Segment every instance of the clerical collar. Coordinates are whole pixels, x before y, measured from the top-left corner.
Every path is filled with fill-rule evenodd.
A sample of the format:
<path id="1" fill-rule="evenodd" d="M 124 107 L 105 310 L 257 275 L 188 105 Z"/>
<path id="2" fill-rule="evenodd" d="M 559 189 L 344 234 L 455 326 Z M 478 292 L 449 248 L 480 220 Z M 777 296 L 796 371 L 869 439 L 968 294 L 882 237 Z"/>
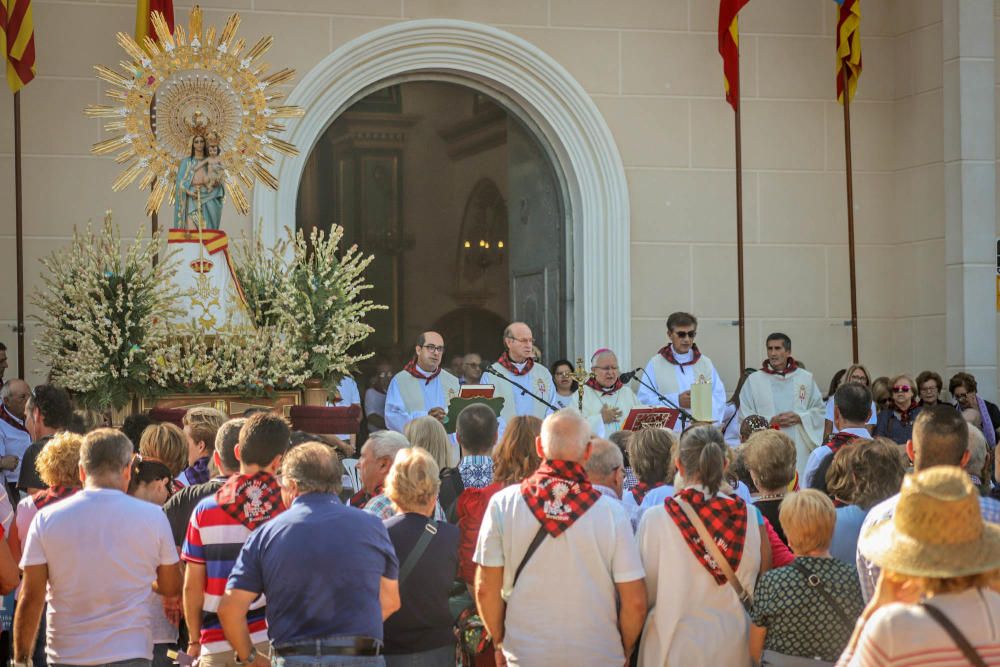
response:
<path id="1" fill-rule="evenodd" d="M 441 369 L 440 365 L 433 373 L 428 373 L 418 366 L 415 356 L 403 369 L 412 376 L 418 379 L 424 380 L 426 385 L 428 384 L 433 380 L 441 373 Z"/>
<path id="2" fill-rule="evenodd" d="M 798 370 L 798 365 L 793 357 L 789 356 L 785 367 L 783 370 L 774 369 L 770 364 L 769 360 L 765 359 L 762 365 L 761 370 L 768 374 L 773 375 L 785 376 Z"/>

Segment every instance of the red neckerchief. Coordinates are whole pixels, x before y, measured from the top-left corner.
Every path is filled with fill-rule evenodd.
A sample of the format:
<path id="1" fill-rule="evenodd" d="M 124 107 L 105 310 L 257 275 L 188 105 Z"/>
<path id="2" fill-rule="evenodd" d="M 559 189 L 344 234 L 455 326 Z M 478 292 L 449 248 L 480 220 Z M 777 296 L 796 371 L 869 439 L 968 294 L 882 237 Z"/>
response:
<path id="1" fill-rule="evenodd" d="M 379 485 L 374 494 L 368 494 L 366 490 L 362 489 L 351 496 L 348 502 L 350 506 L 360 509 L 363 509 L 371 499 L 378 495 L 381 495 L 383 491 L 383 486 Z"/>
<path id="2" fill-rule="evenodd" d="M 404 368 L 404 370 L 417 379 L 424 380 L 427 385 L 440 374 L 441 370 L 440 366 L 429 376 L 423 374 L 422 369 L 418 369 L 415 357 L 408 362 Z"/>
<path id="3" fill-rule="evenodd" d="M 251 475 L 234 475 L 216 492 L 215 498 L 221 509 L 234 519 L 251 530 L 285 510 L 281 497 L 280 488 L 275 477 L 271 473 L 262 471 Z"/>
<path id="4" fill-rule="evenodd" d="M 747 509 L 745 503 L 738 497 L 729 498 L 717 496 L 707 499 L 702 492 L 691 488 L 686 488 L 675 494 L 689 503 L 701 519 L 722 553 L 735 572 L 741 561 L 747 529 Z M 688 546 L 701 564 L 714 578 L 718 585 L 725 585 L 727 581 L 725 574 L 715 565 L 714 561 L 702 545 L 696 529 L 690 522 L 684 512 L 672 497 L 665 500 L 666 510 L 680 530 Z"/>
<path id="5" fill-rule="evenodd" d="M 553 538 L 557 537 L 567 529 L 598 501 L 602 494 L 590 484 L 582 464 L 570 461 L 546 459 L 533 474 L 521 482 L 521 494 L 533 515 Z"/>
<path id="6" fill-rule="evenodd" d="M 520 376 L 527 375 L 531 370 L 534 364 L 534 358 L 528 357 L 523 367 L 520 371 L 510 358 L 508 352 L 504 351 L 501 355 L 498 360 L 501 365 L 515 376 Z"/>
<path id="7" fill-rule="evenodd" d="M 824 445 L 831 450 L 834 455 L 845 445 L 858 438 L 857 436 L 843 432 L 839 432 L 832 435 Z"/>
<path id="8" fill-rule="evenodd" d="M 28 432 L 24 424 L 8 411 L 6 405 L 2 405 L 0 411 L 0 420 L 8 424 L 17 430 L 19 430 L 28 433 Z"/>
<path id="9" fill-rule="evenodd" d="M 892 409 L 899 413 L 899 419 L 902 424 L 906 425 L 910 423 L 913 411 L 920 405 L 916 400 L 911 399 L 911 403 L 909 407 L 904 410 L 899 409 L 894 403 Z"/>
<path id="10" fill-rule="evenodd" d="M 624 386 L 619 377 L 617 378 L 614 384 L 610 387 L 604 387 L 598 383 L 595 377 L 590 377 L 584 384 L 598 392 L 603 396 L 612 395 Z"/>
<path id="11" fill-rule="evenodd" d="M 765 359 L 762 365 L 761 370 L 768 374 L 784 376 L 797 370 L 798 370 L 797 362 L 789 355 L 785 369 L 781 371 L 776 370 L 771 366 L 769 361 Z"/>
<path id="12" fill-rule="evenodd" d="M 639 481 L 630 491 L 637 505 L 641 505 L 646 495 L 652 490 L 666 485 L 666 481 L 662 481 L 651 484 Z"/>
<path id="13" fill-rule="evenodd" d="M 691 366 L 697 363 L 702 356 L 696 344 L 692 344 L 691 350 L 692 352 L 692 360 L 685 362 L 681 362 L 676 359 L 673 352 L 672 344 L 668 344 L 668 345 L 660 349 L 659 353 L 667 362 L 680 367 Z"/>
<path id="14" fill-rule="evenodd" d="M 79 491 L 80 487 L 54 486 L 42 491 L 36 492 L 32 497 L 34 503 L 37 511 L 49 505 L 69 497 Z"/>

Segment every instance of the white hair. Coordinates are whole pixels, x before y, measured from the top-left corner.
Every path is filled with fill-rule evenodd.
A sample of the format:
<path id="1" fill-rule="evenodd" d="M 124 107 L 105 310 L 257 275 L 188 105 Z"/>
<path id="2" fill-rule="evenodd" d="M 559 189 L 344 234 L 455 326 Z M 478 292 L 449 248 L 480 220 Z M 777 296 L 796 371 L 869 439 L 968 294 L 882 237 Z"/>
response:
<path id="1" fill-rule="evenodd" d="M 386 430 L 382 430 L 371 434 L 366 444 L 370 446 L 373 457 L 377 459 L 387 457 L 393 460 L 399 450 L 409 447 L 410 443 L 404 435 L 396 431 Z"/>
<path id="2" fill-rule="evenodd" d="M 968 451 L 970 456 L 965 468 L 967 472 L 980 477 L 983 473 L 987 457 L 988 447 L 986 439 L 982 431 L 970 423 L 968 430 Z"/>
<path id="3" fill-rule="evenodd" d="M 570 408 L 564 408 L 546 417 L 541 428 L 541 436 L 542 448 L 546 458 L 581 462 L 592 433 L 589 424 L 577 410 Z"/>
<path id="4" fill-rule="evenodd" d="M 592 450 L 590 458 L 585 462 L 585 468 L 588 474 L 603 478 L 611 474 L 617 469 L 623 467 L 624 461 L 621 449 L 613 443 L 605 439 L 595 437 L 592 441 Z"/>

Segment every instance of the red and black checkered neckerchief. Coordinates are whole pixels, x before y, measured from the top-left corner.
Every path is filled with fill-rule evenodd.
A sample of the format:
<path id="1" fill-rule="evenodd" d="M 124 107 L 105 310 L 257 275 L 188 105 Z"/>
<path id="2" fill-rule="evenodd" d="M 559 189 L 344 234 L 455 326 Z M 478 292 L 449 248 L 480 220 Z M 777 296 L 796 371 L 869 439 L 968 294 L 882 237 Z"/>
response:
<path id="1" fill-rule="evenodd" d="M 507 351 L 506 351 L 501 354 L 497 362 L 515 376 L 521 376 L 526 375 L 532 370 L 534 363 L 534 358 L 528 357 L 522 369 L 519 370 L 515 363 L 511 360 Z"/>
<path id="2" fill-rule="evenodd" d="M 378 495 L 381 495 L 383 491 L 383 486 L 379 485 L 374 494 L 370 494 L 364 489 L 362 489 L 351 496 L 348 502 L 350 506 L 360 509 L 363 509 L 371 499 Z"/>
<path id="3" fill-rule="evenodd" d="M 23 423 L 10 413 L 5 405 L 0 405 L 0 420 L 8 424 L 15 429 L 27 433 L 28 431 Z"/>
<path id="4" fill-rule="evenodd" d="M 42 509 L 42 508 L 69 497 L 79 491 L 79 487 L 54 486 L 31 495 L 37 511 Z"/>
<path id="5" fill-rule="evenodd" d="M 592 486 L 582 465 L 576 462 L 546 459 L 533 474 L 521 482 L 521 494 L 534 516 L 554 539 L 567 529 L 601 498 L 601 492 Z"/>
<path id="6" fill-rule="evenodd" d="M 747 508 L 744 502 L 737 497 L 732 498 L 717 496 L 707 499 L 702 492 L 691 488 L 680 490 L 676 495 L 689 503 L 699 516 L 733 570 L 736 571 L 741 561 L 747 529 Z M 680 530 L 687 544 L 698 560 L 713 577 L 719 585 L 724 585 L 727 581 L 725 574 L 716 566 L 714 561 L 702 545 L 696 529 L 690 522 L 682 509 L 671 497 L 665 500 L 666 510 Z"/>
<path id="7" fill-rule="evenodd" d="M 919 403 L 915 400 L 911 400 L 910 406 L 905 409 L 901 409 L 893 403 L 892 409 L 899 414 L 899 420 L 902 424 L 906 425 L 910 423 L 914 410 L 919 407 Z"/>
<path id="8" fill-rule="evenodd" d="M 857 438 L 857 436 L 844 432 L 839 432 L 832 435 L 825 444 L 832 452 L 835 455 L 844 445 L 848 444 Z"/>
<path id="9" fill-rule="evenodd" d="M 691 360 L 686 362 L 681 362 L 677 360 L 673 353 L 672 344 L 668 344 L 659 350 L 659 354 L 668 362 L 679 367 L 691 366 L 697 363 L 702 356 L 696 344 L 692 344 L 691 350 L 692 354 Z"/>
<path id="10" fill-rule="evenodd" d="M 652 490 L 666 485 L 665 481 L 656 482 L 651 484 L 639 481 L 630 491 L 637 505 L 641 505 L 646 495 Z"/>
<path id="11" fill-rule="evenodd" d="M 251 530 L 285 510 L 277 480 L 271 473 L 262 471 L 251 475 L 234 475 L 215 493 L 215 498 L 221 509 L 234 519 Z"/>
<path id="12" fill-rule="evenodd" d="M 423 373 L 422 369 L 418 369 L 415 358 L 413 358 L 404 366 L 404 370 L 414 377 L 420 380 L 424 380 L 427 385 L 440 374 L 441 370 L 440 366 L 432 373 L 428 376 Z"/>
<path id="13" fill-rule="evenodd" d="M 761 370 L 768 374 L 784 376 L 798 370 L 798 364 L 790 355 L 787 359 L 787 363 L 785 369 L 780 371 L 773 368 L 770 364 L 769 360 L 765 359 L 762 364 Z"/>
<path id="14" fill-rule="evenodd" d="M 600 393 L 602 396 L 606 396 L 614 394 L 624 386 L 619 377 L 617 378 L 614 384 L 610 387 L 605 387 L 599 384 L 595 377 L 590 377 L 585 383 L 585 385 Z"/>

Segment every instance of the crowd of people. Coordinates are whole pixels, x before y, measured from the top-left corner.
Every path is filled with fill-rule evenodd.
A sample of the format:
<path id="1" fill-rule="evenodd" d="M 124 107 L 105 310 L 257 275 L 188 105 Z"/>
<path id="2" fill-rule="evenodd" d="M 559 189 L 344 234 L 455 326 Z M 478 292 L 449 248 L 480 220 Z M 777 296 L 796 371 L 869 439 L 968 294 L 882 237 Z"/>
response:
<path id="1" fill-rule="evenodd" d="M 381 362 L 363 400 L 364 418 L 357 452 L 342 436 L 296 432 L 282 415 L 258 408 L 234 418 L 212 408 L 190 408 L 177 425 L 137 415 L 120 428 L 108 428 L 97 415 L 78 410 L 62 388 L 12 379 L 2 385 L 0 412 L 0 592 L 17 595 L 6 649 L 14 665 L 248 665 L 712 665 L 1000 665 L 1000 506 L 994 453 L 1000 409 L 980 396 L 973 375 L 956 373 L 946 386 L 933 371 L 873 379 L 863 365 L 839 372 L 825 397 L 782 333 L 769 335 L 761 369 L 744 373 L 730 396 L 711 361 L 696 346 L 697 318 L 677 312 L 667 322 L 667 342 L 631 383 L 623 380 L 613 350 L 595 350 L 580 412 L 574 367 L 565 359 L 543 366 L 529 326 L 515 321 L 503 332 L 504 354 L 492 365 L 473 353 L 453 360 L 460 375 L 441 368 L 445 341 L 436 331 L 421 334 L 403 371 Z M 666 405 L 684 417 L 674 427 L 621 430 L 630 409 Z M 463 384 L 492 384 L 504 406 L 474 402 L 449 418 L 449 404 Z M 691 421 L 693 384 L 711 383 L 711 420 Z M 331 399 L 331 405 L 362 404 L 357 387 L 348 377 Z"/>

